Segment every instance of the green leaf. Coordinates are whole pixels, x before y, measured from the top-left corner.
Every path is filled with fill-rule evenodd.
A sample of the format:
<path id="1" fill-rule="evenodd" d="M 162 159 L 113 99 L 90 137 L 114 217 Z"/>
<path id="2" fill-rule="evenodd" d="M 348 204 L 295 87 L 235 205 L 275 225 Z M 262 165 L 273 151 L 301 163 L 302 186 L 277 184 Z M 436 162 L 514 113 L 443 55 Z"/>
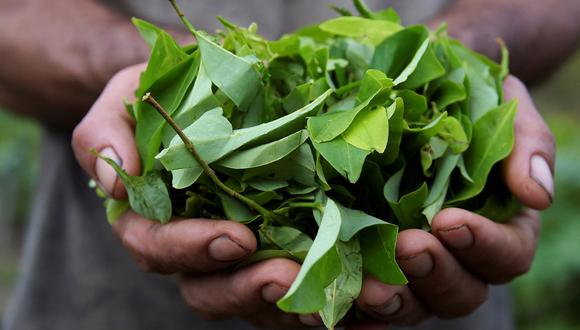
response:
<path id="1" fill-rule="evenodd" d="M 441 110 L 450 105 L 461 101 L 465 100 L 467 96 L 463 82 L 460 83 L 450 80 L 445 80 L 439 83 L 432 96 L 431 95 L 432 102 L 434 102 L 438 110 Z"/>
<path id="2" fill-rule="evenodd" d="M 256 219 L 256 214 L 251 211 L 248 206 L 244 204 L 238 200 L 222 192 L 218 191 L 216 193 L 220 200 L 225 214 L 228 219 L 244 224 L 249 223 Z"/>
<path id="3" fill-rule="evenodd" d="M 428 188 L 426 183 L 422 183 L 417 189 L 408 193 L 401 197 L 400 196 L 400 188 L 405 170 L 405 166 L 397 172 L 386 182 L 383 193 L 398 221 L 399 225 L 402 230 L 412 228 L 421 228 L 425 222 L 420 211 L 428 196 Z"/>
<path id="4" fill-rule="evenodd" d="M 456 167 L 458 163 L 460 158 L 460 154 L 453 154 L 448 152 L 439 162 L 436 175 L 434 180 L 432 184 L 427 198 L 423 205 L 425 207 L 429 207 L 438 200 L 444 199 L 447 192 L 447 188 L 449 184 L 452 172 Z"/>
<path id="5" fill-rule="evenodd" d="M 421 163 L 424 174 L 428 177 L 432 176 L 431 166 L 434 160 L 436 160 L 440 158 L 444 155 L 448 148 L 448 143 L 441 139 L 437 137 L 433 137 L 429 140 L 429 144 L 427 144 L 421 148 Z M 462 157 L 459 158 L 462 159 Z"/>
<path id="6" fill-rule="evenodd" d="M 371 11 L 363 0 L 354 0 L 355 7 L 362 17 L 375 19 L 376 20 L 384 20 L 392 22 L 400 25 L 400 18 L 398 14 L 390 7 L 384 10 L 380 11 Z"/>
<path id="7" fill-rule="evenodd" d="M 376 20 L 353 16 L 344 16 L 326 21 L 318 26 L 321 30 L 334 35 L 356 38 L 374 45 L 381 43 L 383 40 L 401 29 L 400 25 L 389 21 L 381 20 Z"/>
<path id="8" fill-rule="evenodd" d="M 329 5 L 331 9 L 338 13 L 339 15 L 344 16 L 353 16 L 352 12 L 349 11 L 351 10 L 346 9 L 346 8 L 333 5 Z"/>
<path id="9" fill-rule="evenodd" d="M 467 171 L 467 169 L 466 169 L 463 155 L 462 154 L 458 162 L 458 167 L 463 178 L 469 182 L 471 183 L 475 182 L 473 180 Z"/>
<path id="10" fill-rule="evenodd" d="M 157 40 L 158 36 L 162 33 L 162 29 L 161 29 L 153 24 L 144 20 L 133 17 L 131 20 L 132 22 L 137 28 L 140 34 L 149 46 L 153 48 Z"/>
<path id="11" fill-rule="evenodd" d="M 422 213 L 426 218 L 429 225 L 431 225 L 432 221 L 434 217 L 442 208 L 444 204 L 445 200 L 447 196 L 447 191 L 449 184 L 449 180 L 445 181 L 443 188 L 442 186 L 443 193 L 440 194 L 438 198 L 429 205 L 423 209 Z"/>
<path id="12" fill-rule="evenodd" d="M 118 200 L 110 198 L 107 198 L 105 201 L 106 214 L 109 224 L 113 225 L 130 207 L 128 200 Z"/>
<path id="13" fill-rule="evenodd" d="M 443 124 L 441 130 L 437 135 L 447 142 L 449 147 L 453 153 L 459 154 L 464 152 L 469 146 L 469 141 L 466 133 L 462 125 L 456 118 L 452 117 L 448 117 L 443 120 Z"/>
<path id="14" fill-rule="evenodd" d="M 183 130 L 195 147 L 197 152 L 206 162 L 210 163 L 222 157 L 223 148 L 231 138 L 232 132 L 231 124 L 223 117 L 221 107 L 207 112 L 203 115 L 189 127 Z M 156 157 L 168 171 L 182 170 L 181 171 L 172 173 L 174 178 L 173 183 L 175 188 L 183 188 L 187 187 L 197 180 L 203 172 L 203 170 L 191 153 L 186 148 L 180 138 L 176 136 L 170 143 L 169 147 L 161 151 Z"/>
<path id="15" fill-rule="evenodd" d="M 146 218 L 152 220 L 157 220 L 162 223 L 167 223 L 172 215 L 172 205 L 166 185 L 158 172 L 151 172 L 142 176 L 130 176 L 114 161 L 93 151 L 95 155 L 103 160 L 113 168 L 123 183 L 127 191 L 129 199 L 129 203 L 133 211 Z"/>
<path id="16" fill-rule="evenodd" d="M 392 82 L 384 74 L 374 70 L 368 70 L 363 79 L 359 93 L 357 95 L 357 104 L 355 108 L 349 110 L 328 112 L 321 115 L 309 118 L 307 123 L 309 132 L 313 140 L 318 143 L 327 142 L 333 140 L 345 131 L 352 123 L 356 116 L 372 102 L 375 98 L 389 90 L 392 86 Z"/>
<path id="17" fill-rule="evenodd" d="M 252 168 L 270 164 L 283 158 L 298 148 L 305 142 L 308 137 L 308 134 L 306 130 L 302 130 L 277 141 L 262 145 L 246 150 L 236 151 L 218 162 L 216 164 L 227 168 L 240 169 Z"/>
<path id="18" fill-rule="evenodd" d="M 261 78 L 255 68 L 253 63 L 243 58 L 237 56 L 228 51 L 211 41 L 208 37 L 201 33 L 195 32 L 201 55 L 202 64 L 213 83 L 231 99 L 238 107 L 247 106 L 251 100 L 257 93 L 261 83 Z"/>
<path id="19" fill-rule="evenodd" d="M 471 145 L 464 154 L 464 158 L 465 166 L 474 183 L 468 183 L 446 204 L 451 205 L 457 202 L 468 199 L 480 193 L 483 189 L 493 165 L 508 156 L 512 149 L 514 142 L 514 122 L 517 109 L 517 102 L 513 100 L 498 107 L 490 111 L 481 117 L 473 126 L 473 136 Z"/>
<path id="20" fill-rule="evenodd" d="M 207 163 L 212 163 L 222 158 L 243 146 L 269 142 L 297 131 L 304 127 L 305 117 L 314 113 L 330 94 L 330 89 L 308 105 L 301 109 L 276 120 L 253 127 L 232 131 L 231 125 L 222 114 L 221 109 L 216 109 L 207 112 L 189 127 L 183 131 L 195 146 L 198 153 Z M 202 169 L 179 138 L 175 137 L 168 148 L 161 151 L 156 157 L 168 171 L 191 169 L 187 171 L 188 176 L 183 175 L 183 171 L 173 173 L 174 177 L 178 175 L 180 185 L 175 187 L 183 188 L 193 184 L 202 173 Z"/>
<path id="21" fill-rule="evenodd" d="M 255 178 L 245 181 L 249 186 L 255 189 L 262 191 L 274 191 L 286 187 L 290 184 L 284 180 L 277 180 L 269 178 Z"/>
<path id="22" fill-rule="evenodd" d="M 361 245 L 365 270 L 385 283 L 392 284 L 406 284 L 406 279 L 396 262 L 395 257 L 395 253 L 396 239 L 398 230 L 397 226 L 379 219 L 360 211 L 347 208 L 335 202 L 335 204 L 339 211 L 342 220 L 339 237 L 340 241 L 344 242 L 348 242 L 355 239 L 355 235 L 359 234 L 361 238 Z M 368 239 L 368 242 L 362 242 Z"/>
<path id="23" fill-rule="evenodd" d="M 402 98 L 396 98 L 394 102 L 389 107 L 386 111 L 393 111 L 393 115 L 389 118 L 388 129 L 388 141 L 385 149 L 384 156 L 384 164 L 388 165 L 395 161 L 398 158 L 401 144 L 404 126 L 404 114 L 406 110 Z"/>
<path id="24" fill-rule="evenodd" d="M 365 73 L 362 79 L 360 88 L 356 96 L 356 105 L 366 104 L 379 105 L 383 105 L 388 98 L 387 94 L 394 85 L 393 81 L 384 74 L 386 73 L 372 69 L 368 69 Z"/>
<path id="25" fill-rule="evenodd" d="M 363 230 L 359 235 L 359 239 L 361 247 L 361 251 L 363 258 L 363 264 L 365 271 L 372 275 L 383 283 L 391 285 L 404 285 L 408 282 L 404 274 L 397 264 L 395 252 L 397 237 L 397 228 L 396 227 L 382 225 L 369 227 Z"/>
<path id="26" fill-rule="evenodd" d="M 477 55 L 457 42 L 453 42 L 451 46 L 453 50 L 461 60 L 465 71 L 468 89 L 468 94 L 469 112 L 472 122 L 476 122 L 489 111 L 495 109 L 500 103 L 500 95 L 497 84 L 497 80 L 492 77 L 492 69 L 498 72 L 501 70 L 499 66 L 488 59 L 485 59 L 481 56 Z"/>
<path id="27" fill-rule="evenodd" d="M 376 151 L 382 154 L 386 149 L 389 136 L 389 130 L 387 112 L 384 107 L 378 107 L 374 109 L 365 109 L 358 114 L 348 129 L 343 134 L 345 141 L 354 146 L 367 151 Z"/>
<path id="28" fill-rule="evenodd" d="M 312 313 L 317 312 L 326 305 L 326 299 L 325 288 L 337 278 L 341 271 L 341 261 L 335 245 L 338 239 L 341 225 L 341 218 L 339 210 L 334 202 L 330 198 L 327 202 L 317 235 L 308 253 L 296 278 L 292 284 L 286 295 L 277 302 L 277 306 L 282 310 L 286 312 L 299 313 Z"/>
<path id="29" fill-rule="evenodd" d="M 136 93 L 138 98 L 150 91 L 152 85 L 153 85 L 162 77 L 171 71 L 175 69 L 175 67 L 182 63 L 190 57 L 182 49 L 170 35 L 163 31 L 160 31 L 155 39 L 155 43 L 152 49 L 146 70 L 141 74 L 139 87 Z"/>
<path id="30" fill-rule="evenodd" d="M 415 71 L 419 63 L 427 51 L 429 44 L 429 33 L 425 26 L 412 26 L 399 31 L 387 38 L 377 47 L 370 66 L 372 68 L 387 73 L 387 76 L 394 79 L 394 84 L 398 85 L 406 81 Z M 429 54 L 429 66 L 434 66 L 429 71 L 429 76 L 435 77 L 444 73 L 440 66 L 435 65 L 433 59 Z M 417 78 L 417 82 L 422 79 Z"/>
<path id="31" fill-rule="evenodd" d="M 416 67 L 407 79 L 398 86 L 401 88 L 416 89 L 444 75 L 446 71 L 442 64 L 438 60 L 430 44 L 427 48 L 417 64 Z M 407 67 L 411 70 L 412 70 L 412 67 Z"/>
<path id="32" fill-rule="evenodd" d="M 346 45 L 345 58 L 353 68 L 355 71 L 354 73 L 356 77 L 361 77 L 368 68 L 372 59 L 374 51 L 374 47 L 373 46 L 357 42 L 356 40 L 347 39 L 345 41 Z"/>
<path id="33" fill-rule="evenodd" d="M 268 226 L 260 230 L 260 236 L 262 246 L 270 247 L 269 246 L 288 251 L 302 262 L 310 249 L 313 243 L 312 239 L 305 234 L 295 228 L 284 226 L 275 227 L 273 226 Z"/>
<path id="34" fill-rule="evenodd" d="M 144 79 L 145 73 L 143 74 L 140 90 L 136 93 L 142 93 L 149 91 L 164 108 L 170 114 L 174 114 L 196 75 L 198 66 L 198 62 L 194 57 L 190 57 L 173 67 L 166 73 L 162 76 L 156 79 L 151 85 L 144 89 L 145 84 Z M 161 144 L 163 130 L 166 124 L 164 120 L 150 104 L 139 101 L 135 104 L 136 124 L 135 134 L 137 146 L 142 162 L 142 172 L 146 173 L 154 168 L 154 157 L 159 151 Z M 137 94 L 139 98 L 143 95 Z"/>
<path id="35" fill-rule="evenodd" d="M 308 187 L 317 186 L 314 179 L 315 175 L 315 163 L 309 144 L 304 144 L 288 156 L 274 163 L 259 167 L 245 170 L 241 179 L 250 184 L 255 184 L 257 180 L 265 188 L 271 188 L 277 185 L 281 185 L 283 181 L 286 182 L 284 187 L 288 186 L 288 181 L 292 180 L 303 185 Z M 267 186 L 264 182 L 271 181 L 273 185 Z"/>
<path id="36" fill-rule="evenodd" d="M 335 170 L 352 183 L 357 181 L 361 174 L 365 159 L 369 154 L 370 152 L 356 147 L 350 144 L 342 137 L 339 137 L 331 141 L 320 143 L 313 142 L 314 147 L 318 150 L 324 159 L 330 163 Z"/>
<path id="37" fill-rule="evenodd" d="M 427 101 L 426 97 L 415 92 L 410 90 L 400 90 L 395 93 L 398 97 L 402 98 L 404 105 L 404 118 L 409 122 L 415 122 L 419 121 L 421 117 L 427 110 Z"/>
<path id="38" fill-rule="evenodd" d="M 319 313 L 324 324 L 330 329 L 334 329 L 335 325 L 344 317 L 360 294 L 362 286 L 362 279 L 363 259 L 360 250 L 359 240 L 355 238 L 347 242 L 337 242 L 336 247 L 341 261 L 342 269 L 340 274 L 325 290 L 327 303 Z"/>
<path id="39" fill-rule="evenodd" d="M 417 127 L 411 127 L 407 126 L 403 128 L 406 133 L 414 133 L 412 141 L 409 141 L 406 147 L 408 147 L 408 150 L 413 150 L 420 147 L 429 142 L 431 138 L 438 134 L 442 129 L 444 122 L 445 118 L 447 118 L 447 114 L 448 113 L 444 112 L 435 117 L 431 122 L 426 125 Z"/>

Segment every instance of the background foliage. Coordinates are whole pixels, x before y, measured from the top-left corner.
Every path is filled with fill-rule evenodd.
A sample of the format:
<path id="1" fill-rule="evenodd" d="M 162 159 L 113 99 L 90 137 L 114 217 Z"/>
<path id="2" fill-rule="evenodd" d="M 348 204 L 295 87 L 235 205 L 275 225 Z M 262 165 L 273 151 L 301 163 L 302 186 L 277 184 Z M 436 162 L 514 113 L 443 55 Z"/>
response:
<path id="1" fill-rule="evenodd" d="M 547 82 L 533 89 L 533 95 L 536 103 L 554 132 L 557 141 L 558 155 L 556 170 L 556 198 L 553 207 L 542 214 L 543 228 L 538 250 L 531 272 L 513 282 L 514 302 L 518 326 L 522 330 L 550 329 L 555 330 L 577 329 L 580 322 L 580 275 L 580 209 L 577 198 L 580 194 L 580 129 L 580 96 L 578 88 L 580 84 L 580 52 Z M 30 205 L 38 170 L 38 152 L 41 132 L 35 123 L 0 111 L 0 313 L 4 308 L 7 297 L 16 278 L 16 270 L 20 244 L 20 233 Z"/>

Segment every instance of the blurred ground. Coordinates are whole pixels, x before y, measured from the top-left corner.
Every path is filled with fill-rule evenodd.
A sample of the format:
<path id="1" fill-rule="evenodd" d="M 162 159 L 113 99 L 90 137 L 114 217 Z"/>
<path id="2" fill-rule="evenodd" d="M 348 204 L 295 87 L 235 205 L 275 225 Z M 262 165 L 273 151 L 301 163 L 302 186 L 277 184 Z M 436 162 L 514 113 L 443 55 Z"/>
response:
<path id="1" fill-rule="evenodd" d="M 519 330 L 576 330 L 580 322 L 580 240 L 580 206 L 578 202 L 580 189 L 580 52 L 569 61 L 546 83 L 533 89 L 533 98 L 557 137 L 558 155 L 556 170 L 556 198 L 553 207 L 542 214 L 543 222 L 543 231 L 534 265 L 529 273 L 513 283 L 514 301 Z M 3 310 L 9 293 L 16 278 L 21 232 L 30 203 L 38 168 L 37 156 L 40 137 L 38 126 L 28 120 L 17 118 L 0 110 L 0 316 Z"/>

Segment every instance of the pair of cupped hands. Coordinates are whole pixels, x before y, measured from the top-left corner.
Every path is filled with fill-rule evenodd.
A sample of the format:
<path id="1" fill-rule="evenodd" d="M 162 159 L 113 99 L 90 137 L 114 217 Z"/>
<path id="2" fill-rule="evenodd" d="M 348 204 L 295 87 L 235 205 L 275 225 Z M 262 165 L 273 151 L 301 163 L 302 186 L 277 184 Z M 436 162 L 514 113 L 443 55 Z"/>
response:
<path id="1" fill-rule="evenodd" d="M 369 316 L 365 322 L 347 324 L 347 328 L 365 329 L 382 328 L 385 324 L 414 325 L 430 317 L 453 318 L 468 315 L 487 300 L 489 285 L 507 282 L 529 270 L 536 248 L 540 227 L 537 210 L 549 208 L 553 197 L 553 172 L 555 148 L 553 136 L 536 109 L 524 83 L 511 76 L 505 80 L 504 93 L 506 100 L 519 99 L 519 106 L 515 124 L 515 146 L 510 156 L 502 163 L 503 177 L 511 191 L 528 209 L 506 223 L 495 223 L 479 215 L 460 209 L 449 208 L 442 211 L 433 219 L 431 232 L 413 229 L 400 231 L 395 257 L 410 281 L 406 286 L 388 286 L 369 276 L 364 279 L 361 295 L 355 303 Z M 201 219 L 175 219 L 164 225 L 143 218 L 129 210 L 113 226 L 113 230 L 144 271 L 178 275 L 182 296 L 194 312 L 205 318 L 214 319 L 235 316 L 262 327 L 302 327 L 322 325 L 317 315 L 297 315 L 281 312 L 274 303 L 286 293 L 298 272 L 300 265 L 288 259 L 267 260 L 229 273 L 223 270 L 251 254 L 258 247 L 254 234 L 245 226 L 234 221 Z M 118 199 L 127 198 L 126 190 L 112 168 L 89 152 L 92 148 L 118 162 L 131 175 L 140 175 L 140 159 L 135 145 L 133 120 L 124 109 L 123 99 L 131 99 L 144 64 L 124 69 L 113 77 L 86 116 L 75 129 L 72 142 L 73 148 L 80 165 L 111 196 Z"/>

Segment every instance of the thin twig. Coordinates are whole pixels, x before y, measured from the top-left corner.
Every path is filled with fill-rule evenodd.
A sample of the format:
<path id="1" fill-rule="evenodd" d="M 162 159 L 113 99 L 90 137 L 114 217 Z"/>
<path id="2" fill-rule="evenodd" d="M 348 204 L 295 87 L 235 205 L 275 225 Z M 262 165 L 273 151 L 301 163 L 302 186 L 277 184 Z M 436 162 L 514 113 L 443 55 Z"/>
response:
<path id="1" fill-rule="evenodd" d="M 277 216 L 272 212 L 266 209 L 254 201 L 233 190 L 222 182 L 211 167 L 205 162 L 197 152 L 193 144 L 183 131 L 168 113 L 154 98 L 150 93 L 146 93 L 141 100 L 149 104 L 158 111 L 158 112 L 175 131 L 183 142 L 186 148 L 193 156 L 206 174 L 214 183 L 217 186 L 228 195 L 242 202 L 252 209 L 260 213 L 264 218 L 265 222 L 271 219 L 275 219 Z"/>
<path id="2" fill-rule="evenodd" d="M 195 38 L 196 34 L 196 30 L 191 23 L 185 16 L 180 8 L 177 4 L 175 0 L 169 0 L 169 1 L 177 14 L 182 22 L 186 27 L 194 36 Z"/>

